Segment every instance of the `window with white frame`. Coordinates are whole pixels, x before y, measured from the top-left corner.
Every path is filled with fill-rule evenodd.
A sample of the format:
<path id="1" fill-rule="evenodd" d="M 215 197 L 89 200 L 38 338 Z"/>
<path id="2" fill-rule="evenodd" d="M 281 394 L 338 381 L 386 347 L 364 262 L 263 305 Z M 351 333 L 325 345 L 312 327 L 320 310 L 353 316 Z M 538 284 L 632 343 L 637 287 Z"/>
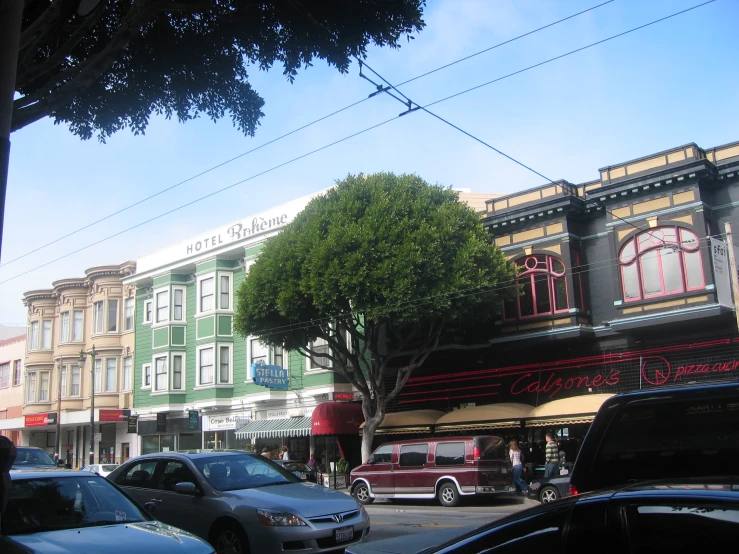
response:
<path id="1" fill-rule="evenodd" d="M 105 391 L 108 392 L 113 392 L 117 390 L 117 358 L 106 358 L 106 368 Z"/>
<path id="2" fill-rule="evenodd" d="M 199 295 L 199 312 L 205 312 L 212 311 L 215 307 L 214 303 L 215 301 L 215 278 L 211 276 L 200 280 Z"/>
<path id="3" fill-rule="evenodd" d="M 81 371 L 78 365 L 74 364 L 70 366 L 71 381 L 70 386 L 69 396 L 74 397 L 79 397 L 81 393 Z"/>
<path id="4" fill-rule="evenodd" d="M 276 346 L 272 348 L 272 353 L 273 357 L 272 364 L 281 367 L 286 367 L 283 365 L 284 351 L 283 346 Z"/>
<path id="5" fill-rule="evenodd" d="M 79 310 L 74 310 L 72 318 L 72 342 L 79 342 L 83 341 L 83 311 Z"/>
<path id="6" fill-rule="evenodd" d="M 253 364 L 258 364 L 262 363 L 266 365 L 269 363 L 268 357 L 269 355 L 269 347 L 258 339 L 255 338 L 250 340 L 250 358 L 248 366 L 249 370 Z"/>
<path id="7" fill-rule="evenodd" d="M 10 363 L 9 362 L 0 364 L 0 388 L 6 388 L 10 386 Z"/>
<path id="8" fill-rule="evenodd" d="M 169 317 L 169 290 L 164 290 L 156 293 L 156 323 L 160 323 L 168 321 Z"/>
<path id="9" fill-rule="evenodd" d="M 198 384 L 202 386 L 210 385 L 214 384 L 214 347 L 204 347 L 199 349 L 198 356 Z"/>
<path id="10" fill-rule="evenodd" d="M 37 376 L 36 372 L 28 372 L 26 380 L 26 402 L 31 403 L 36 402 L 37 388 Z"/>
<path id="11" fill-rule="evenodd" d="M 172 390 L 184 390 L 185 388 L 183 371 L 184 363 L 184 356 L 181 354 L 172 354 Z"/>
<path id="12" fill-rule="evenodd" d="M 135 300 L 132 296 L 124 300 L 124 331 L 130 331 L 134 329 Z"/>
<path id="13" fill-rule="evenodd" d="M 148 389 L 151 388 L 151 364 L 144 364 L 142 367 L 142 388 Z"/>
<path id="14" fill-rule="evenodd" d="M 332 360 L 326 357 L 322 356 L 322 354 L 331 355 L 329 344 L 324 338 L 318 338 L 311 343 L 309 348 L 314 353 L 311 358 L 307 358 L 308 370 L 327 369 L 332 367 Z"/>
<path id="15" fill-rule="evenodd" d="M 167 361 L 167 356 L 162 356 L 154 359 L 155 374 L 154 379 L 154 391 L 167 391 L 167 378 L 168 374 Z"/>
<path id="16" fill-rule="evenodd" d="M 144 302 L 144 315 L 143 324 L 147 324 L 152 322 L 152 300 L 148 300 Z"/>
<path id="17" fill-rule="evenodd" d="M 220 303 L 220 309 L 225 310 L 231 310 L 231 274 L 220 274 L 219 278 L 220 280 L 219 284 L 220 290 L 219 289 Z"/>
<path id="18" fill-rule="evenodd" d="M 107 324 L 106 331 L 109 333 L 113 333 L 118 332 L 118 304 L 119 304 L 117 299 L 109 299 L 107 305 Z"/>
<path id="19" fill-rule="evenodd" d="M 68 373 L 67 366 L 59 366 L 59 370 L 61 374 L 60 377 L 60 398 L 64 398 L 67 397 L 67 377 Z"/>
<path id="20" fill-rule="evenodd" d="M 219 384 L 229 384 L 231 381 L 231 345 L 219 345 L 219 369 L 218 380 Z"/>
<path id="21" fill-rule="evenodd" d="M 22 360 L 14 360 L 13 386 L 20 386 L 22 377 Z"/>
<path id="22" fill-rule="evenodd" d="M 29 350 L 34 351 L 38 350 L 39 344 L 39 321 L 33 321 L 30 326 L 29 333 Z"/>
<path id="23" fill-rule="evenodd" d="M 50 385 L 50 372 L 46 371 L 41 371 L 43 372 L 39 372 L 39 393 L 38 398 L 39 402 L 48 402 L 50 398 L 49 399 Z"/>
<path id="24" fill-rule="evenodd" d="M 60 314 L 60 338 L 59 336 L 60 343 L 64 343 L 69 342 L 70 338 L 70 311 L 65 311 Z"/>
<path id="25" fill-rule="evenodd" d="M 122 390 L 127 391 L 132 390 L 132 357 L 128 356 L 123 359 L 123 375 Z"/>
<path id="26" fill-rule="evenodd" d="M 185 293 L 184 289 L 180 288 L 174 288 L 173 291 L 173 312 L 172 316 L 173 320 L 178 321 L 183 321 L 185 317 L 184 299 Z"/>
<path id="27" fill-rule="evenodd" d="M 93 333 L 98 334 L 102 334 L 104 331 L 104 301 L 98 301 L 93 304 Z"/>
<path id="28" fill-rule="evenodd" d="M 95 359 L 94 364 L 94 390 L 96 394 L 102 391 L 102 359 Z"/>
<path id="29" fill-rule="evenodd" d="M 251 368 L 253 364 L 263 363 L 266 365 L 275 365 L 281 367 L 285 367 L 284 349 L 280 346 L 270 347 L 264 344 L 258 338 L 249 338 L 247 341 L 247 381 L 252 380 Z"/>
<path id="30" fill-rule="evenodd" d="M 52 346 L 52 320 L 42 320 L 42 327 L 41 348 L 44 350 L 50 350 Z"/>

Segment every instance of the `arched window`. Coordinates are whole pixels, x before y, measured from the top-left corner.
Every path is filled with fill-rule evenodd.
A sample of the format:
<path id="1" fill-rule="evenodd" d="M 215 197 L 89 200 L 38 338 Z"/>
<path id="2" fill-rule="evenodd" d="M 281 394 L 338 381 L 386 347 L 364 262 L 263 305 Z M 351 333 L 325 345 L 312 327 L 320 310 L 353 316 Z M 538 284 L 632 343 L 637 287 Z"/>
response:
<path id="1" fill-rule="evenodd" d="M 624 299 L 627 302 L 681 293 L 686 291 L 702 289 L 705 285 L 699 239 L 695 233 L 687 229 L 678 227 L 660 227 L 639 234 L 627 241 L 621 248 L 619 256 Z"/>
<path id="2" fill-rule="evenodd" d="M 565 266 L 561 260 L 552 256 L 540 254 L 535 254 L 519 259 L 515 263 L 519 271 L 517 282 L 521 289 L 521 294 L 517 298 L 505 303 L 504 308 L 504 319 L 509 319 L 534 317 L 563 312 L 569 310 L 565 270 Z"/>

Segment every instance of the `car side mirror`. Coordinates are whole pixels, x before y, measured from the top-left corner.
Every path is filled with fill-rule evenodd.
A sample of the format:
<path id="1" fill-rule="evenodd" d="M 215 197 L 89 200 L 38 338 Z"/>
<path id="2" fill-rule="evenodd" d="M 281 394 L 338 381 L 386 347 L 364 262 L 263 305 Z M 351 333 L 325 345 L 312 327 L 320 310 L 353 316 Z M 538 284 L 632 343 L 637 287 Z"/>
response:
<path id="1" fill-rule="evenodd" d="M 150 516 L 154 517 L 156 516 L 157 506 L 158 506 L 156 502 L 145 502 L 143 506 Z"/>
<path id="2" fill-rule="evenodd" d="M 375 463 L 375 459 L 374 455 L 370 455 L 366 463 L 370 465 L 374 464 Z"/>
<path id="3" fill-rule="evenodd" d="M 180 494 L 196 495 L 197 489 L 195 484 L 191 482 L 181 482 L 174 485 L 174 491 Z"/>

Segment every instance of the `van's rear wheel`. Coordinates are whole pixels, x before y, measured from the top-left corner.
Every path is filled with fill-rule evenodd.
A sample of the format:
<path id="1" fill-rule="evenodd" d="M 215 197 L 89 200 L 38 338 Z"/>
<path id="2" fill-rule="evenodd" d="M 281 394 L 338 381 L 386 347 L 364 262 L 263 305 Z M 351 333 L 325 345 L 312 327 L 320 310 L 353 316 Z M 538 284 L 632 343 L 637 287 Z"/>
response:
<path id="1" fill-rule="evenodd" d="M 443 483 L 439 489 L 438 494 L 438 500 L 443 506 L 452 507 L 459 505 L 460 501 L 460 495 L 456 487 L 453 483 Z"/>
<path id="2" fill-rule="evenodd" d="M 369 490 L 367 485 L 363 483 L 359 483 L 359 484 L 355 486 L 352 492 L 352 496 L 359 502 L 364 505 L 368 505 L 375 501 L 370 495 Z"/>

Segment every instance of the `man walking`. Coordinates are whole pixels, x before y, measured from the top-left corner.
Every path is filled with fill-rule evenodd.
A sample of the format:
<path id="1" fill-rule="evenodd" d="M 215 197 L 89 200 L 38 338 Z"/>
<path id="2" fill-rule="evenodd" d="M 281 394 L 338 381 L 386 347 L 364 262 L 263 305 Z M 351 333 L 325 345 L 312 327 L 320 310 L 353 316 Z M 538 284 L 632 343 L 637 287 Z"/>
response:
<path id="1" fill-rule="evenodd" d="M 556 475 L 559 467 L 559 447 L 552 433 L 546 433 L 546 439 L 547 443 L 545 453 L 545 477 L 550 477 Z"/>

